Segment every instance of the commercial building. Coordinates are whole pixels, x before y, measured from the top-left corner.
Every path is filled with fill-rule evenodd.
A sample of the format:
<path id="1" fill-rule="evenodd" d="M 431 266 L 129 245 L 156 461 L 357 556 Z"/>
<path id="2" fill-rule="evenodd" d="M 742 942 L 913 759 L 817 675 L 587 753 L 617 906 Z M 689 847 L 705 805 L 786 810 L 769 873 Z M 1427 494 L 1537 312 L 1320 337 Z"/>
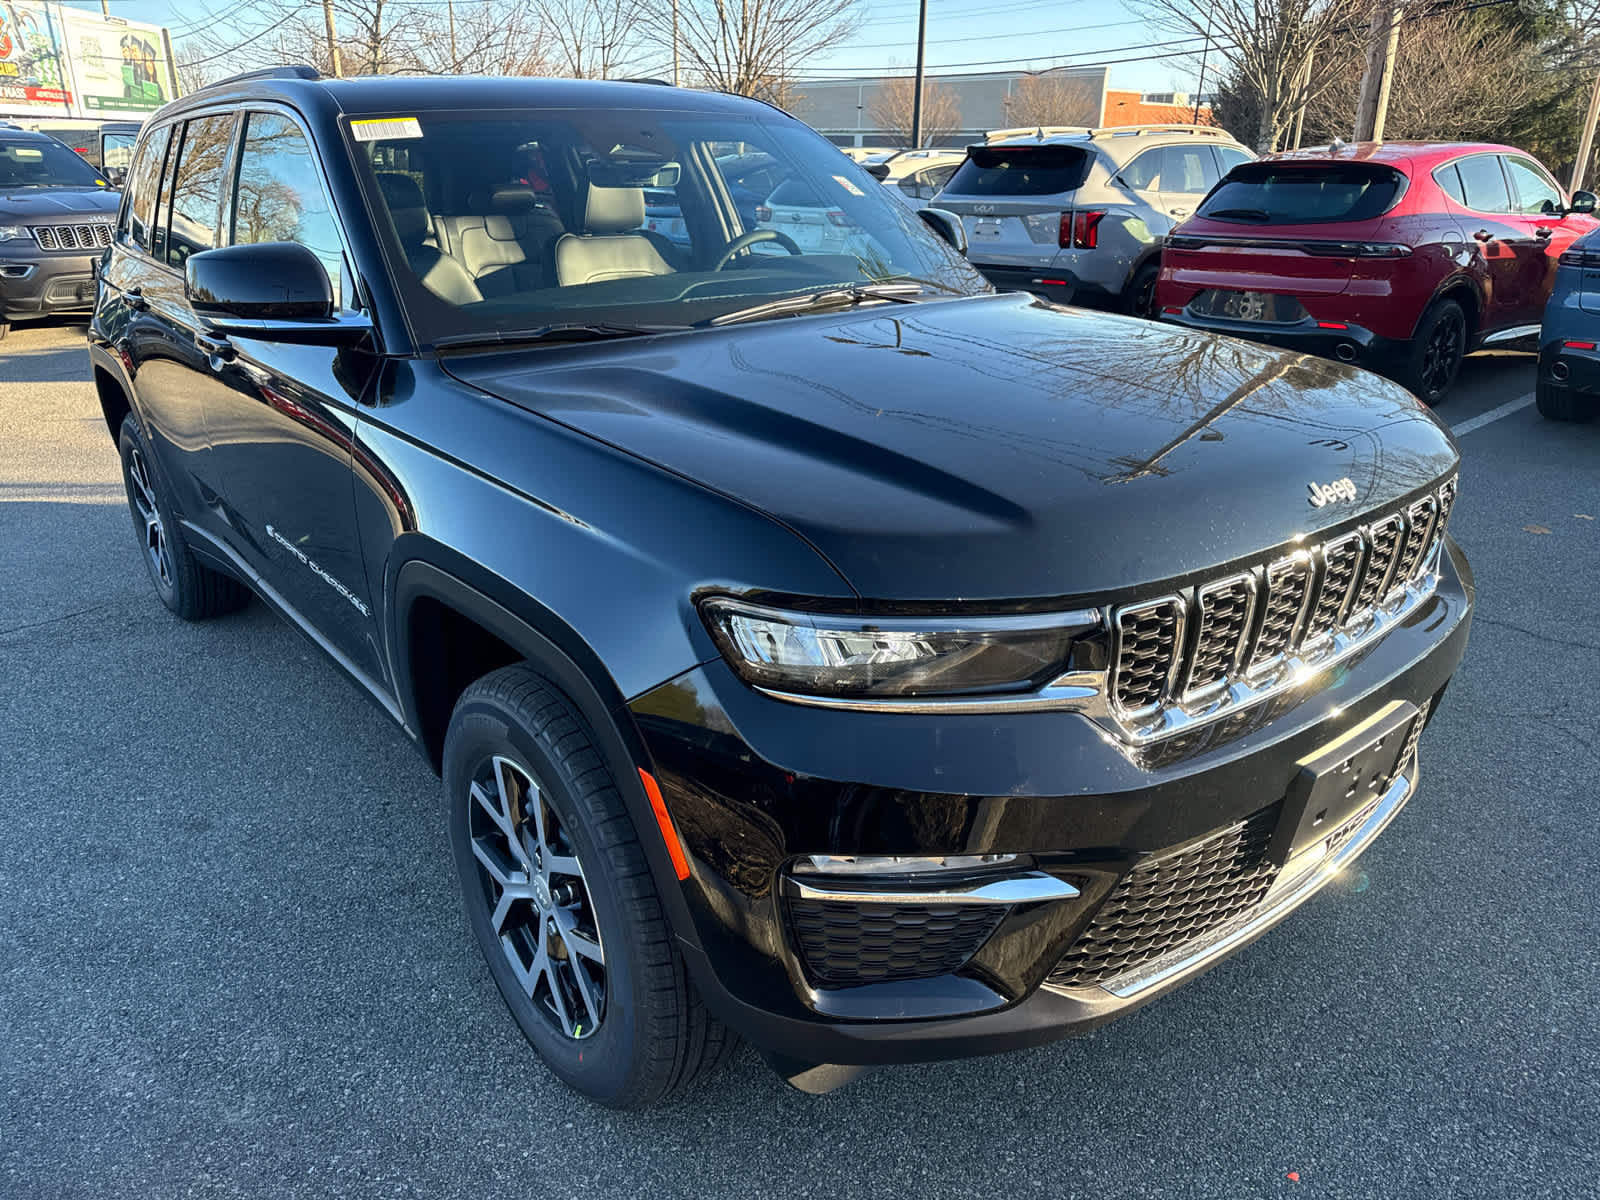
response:
<path id="1" fill-rule="evenodd" d="M 0 117 L 91 118 L 141 118 L 177 95 L 170 38 L 163 27 L 87 11 L 51 0 L 5 0 L 0 5 Z"/>

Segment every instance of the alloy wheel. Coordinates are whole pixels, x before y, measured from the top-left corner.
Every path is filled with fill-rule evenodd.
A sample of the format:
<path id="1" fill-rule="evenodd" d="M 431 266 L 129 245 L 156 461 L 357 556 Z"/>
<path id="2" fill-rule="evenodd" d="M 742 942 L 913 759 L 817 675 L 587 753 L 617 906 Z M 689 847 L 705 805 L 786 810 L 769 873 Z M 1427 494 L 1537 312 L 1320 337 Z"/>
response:
<path id="1" fill-rule="evenodd" d="M 163 586 L 170 588 L 173 584 L 174 575 L 169 544 L 160 511 L 157 505 L 148 469 L 141 452 L 136 447 L 129 457 L 129 475 L 133 485 L 133 504 L 144 525 L 144 548 L 151 567 Z"/>
<path id="2" fill-rule="evenodd" d="M 494 933 L 523 991 L 556 1029 L 572 1040 L 588 1038 L 600 1028 L 605 1013 L 606 983 L 604 952 L 583 870 L 568 834 L 530 771 L 507 757 L 494 756 L 476 772 L 468 790 L 468 830 Z"/>
<path id="3" fill-rule="evenodd" d="M 1461 322 L 1452 316 L 1439 321 L 1429 335 L 1424 352 L 1422 378 L 1427 396 L 1437 396 L 1447 389 L 1452 380 L 1462 354 L 1464 334 Z"/>

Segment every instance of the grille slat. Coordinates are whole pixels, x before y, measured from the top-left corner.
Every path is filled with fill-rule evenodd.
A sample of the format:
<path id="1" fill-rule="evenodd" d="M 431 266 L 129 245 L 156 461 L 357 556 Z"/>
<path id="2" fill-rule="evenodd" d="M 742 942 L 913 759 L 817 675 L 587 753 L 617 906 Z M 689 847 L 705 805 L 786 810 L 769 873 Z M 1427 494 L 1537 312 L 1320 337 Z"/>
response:
<path id="1" fill-rule="evenodd" d="M 1399 551 L 1404 530 L 1404 521 L 1398 513 L 1373 524 L 1367 532 L 1367 552 L 1363 574 L 1352 610 L 1353 618 L 1369 611 L 1386 592 L 1389 577 Z"/>
<path id="2" fill-rule="evenodd" d="M 40 248 L 54 250 L 103 248 L 111 244 L 113 227 L 108 223 L 74 223 L 58 225 L 44 225 L 31 227 L 33 235 Z"/>
<path id="3" fill-rule="evenodd" d="M 1423 564 L 1427 550 L 1432 542 L 1437 507 L 1433 498 L 1427 498 L 1411 506 L 1407 513 L 1407 527 L 1405 536 L 1398 554 L 1390 591 L 1397 591 L 1413 580 Z"/>
<path id="4" fill-rule="evenodd" d="M 1266 574 L 1266 598 L 1261 629 L 1251 661 L 1251 667 L 1263 666 L 1296 646 L 1297 627 L 1306 606 L 1312 575 L 1312 565 L 1309 555 L 1301 554 L 1279 560 L 1268 567 Z"/>
<path id="5" fill-rule="evenodd" d="M 1320 587 L 1308 627 L 1307 641 L 1317 640 L 1331 634 L 1337 626 L 1356 583 L 1363 551 L 1362 540 L 1358 532 L 1330 542 L 1324 551 Z"/>
<path id="6" fill-rule="evenodd" d="M 1119 651 L 1113 678 L 1113 689 L 1117 703 L 1126 711 L 1140 711 L 1156 705 L 1165 699 L 1177 656 L 1182 629 L 1181 607 L 1176 599 L 1170 598 L 1140 607 L 1123 609 L 1118 616 Z"/>
<path id="7" fill-rule="evenodd" d="M 1254 607 L 1254 590 L 1249 577 L 1240 576 L 1202 589 L 1199 598 L 1199 623 L 1185 691 L 1186 698 L 1204 694 L 1225 683 L 1240 662 Z"/>

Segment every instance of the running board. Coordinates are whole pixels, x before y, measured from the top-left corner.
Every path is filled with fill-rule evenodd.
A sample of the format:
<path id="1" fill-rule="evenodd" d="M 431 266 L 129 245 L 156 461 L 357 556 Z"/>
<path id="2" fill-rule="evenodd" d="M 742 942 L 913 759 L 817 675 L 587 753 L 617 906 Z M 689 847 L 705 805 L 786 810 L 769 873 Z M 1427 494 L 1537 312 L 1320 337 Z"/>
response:
<path id="1" fill-rule="evenodd" d="M 1540 334 L 1541 326 L 1536 324 L 1530 324 L 1511 327 L 1485 335 L 1482 340 L 1482 345 L 1487 346 L 1534 338 Z"/>

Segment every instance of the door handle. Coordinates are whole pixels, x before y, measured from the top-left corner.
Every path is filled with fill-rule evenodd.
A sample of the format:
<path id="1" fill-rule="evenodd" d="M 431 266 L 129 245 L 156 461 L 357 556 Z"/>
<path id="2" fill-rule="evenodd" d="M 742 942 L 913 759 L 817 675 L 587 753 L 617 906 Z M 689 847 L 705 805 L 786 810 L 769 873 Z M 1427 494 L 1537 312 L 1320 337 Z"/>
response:
<path id="1" fill-rule="evenodd" d="M 230 360 L 234 357 L 235 351 L 230 341 L 225 336 L 214 336 L 201 333 L 196 333 L 194 338 L 196 346 L 209 357 L 213 357 L 225 362 Z"/>
<path id="2" fill-rule="evenodd" d="M 1173 208 L 1169 210 L 1171 215 L 1174 217 L 1185 217 L 1190 214 L 1190 210 L 1185 208 Z"/>
<path id="3" fill-rule="evenodd" d="M 135 311 L 146 311 L 149 307 L 148 301 L 144 299 L 141 288 L 136 286 L 121 291 L 124 299 L 129 308 Z"/>
<path id="4" fill-rule="evenodd" d="M 1485 229 L 1480 229 L 1473 234 L 1473 237 L 1480 242 L 1487 243 L 1495 240 L 1495 235 Z"/>
<path id="5" fill-rule="evenodd" d="M 1547 227 L 1537 227 L 1534 231 L 1534 236 L 1541 240 L 1547 240 L 1552 237 L 1553 231 Z"/>

